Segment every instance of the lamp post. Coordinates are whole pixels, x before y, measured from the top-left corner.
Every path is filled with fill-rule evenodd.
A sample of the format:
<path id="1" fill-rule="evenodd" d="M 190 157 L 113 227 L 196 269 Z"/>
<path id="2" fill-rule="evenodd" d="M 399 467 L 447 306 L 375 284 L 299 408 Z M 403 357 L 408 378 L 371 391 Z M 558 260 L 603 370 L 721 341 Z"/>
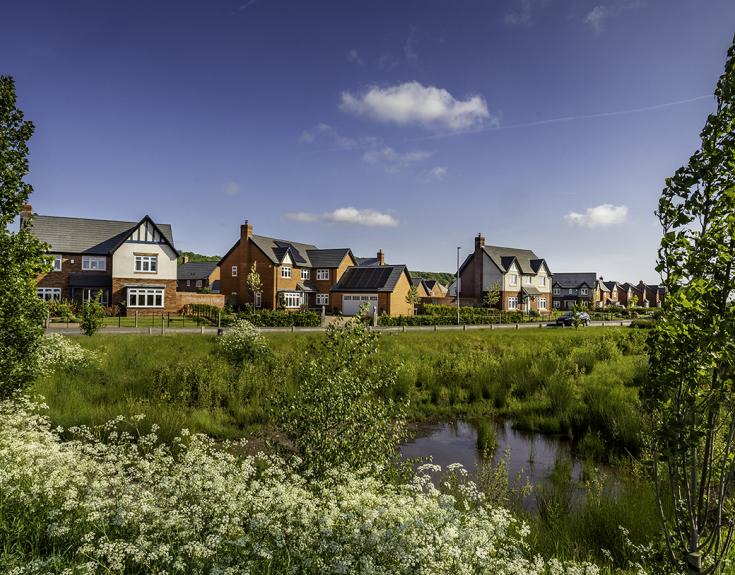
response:
<path id="1" fill-rule="evenodd" d="M 461 247 L 457 246 L 457 268 L 455 285 L 457 310 L 457 325 L 460 325 L 460 276 L 459 272 L 460 264 L 460 253 Z"/>

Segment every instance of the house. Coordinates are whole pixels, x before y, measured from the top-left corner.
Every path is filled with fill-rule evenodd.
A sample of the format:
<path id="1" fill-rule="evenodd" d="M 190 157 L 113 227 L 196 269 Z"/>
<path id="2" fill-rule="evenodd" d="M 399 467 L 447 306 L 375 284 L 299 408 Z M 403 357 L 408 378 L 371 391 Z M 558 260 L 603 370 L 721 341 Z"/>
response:
<path id="1" fill-rule="evenodd" d="M 597 277 L 595 272 L 574 273 L 566 273 L 556 272 L 553 277 L 553 305 L 554 309 L 570 309 L 579 304 L 588 307 L 592 307 L 595 302 L 595 291 L 598 284 Z"/>
<path id="2" fill-rule="evenodd" d="M 184 256 L 184 262 L 177 267 L 177 289 L 181 292 L 196 292 L 205 289 L 215 293 L 219 293 L 220 287 L 220 269 L 217 262 L 189 262 L 187 256 Z"/>
<path id="3" fill-rule="evenodd" d="M 459 274 L 459 297 L 475 305 L 481 305 L 485 293 L 497 287 L 500 293 L 500 309 L 507 311 L 521 310 L 528 312 L 533 310 L 541 312 L 549 311 L 552 299 L 551 294 L 552 274 L 544 259 L 540 258 L 531 250 L 485 245 L 485 238 L 480 233 L 475 239 L 474 252 L 468 256 L 460 267 Z"/>
<path id="4" fill-rule="evenodd" d="M 608 291 L 608 295 L 604 305 L 605 307 L 612 306 L 624 306 L 622 300 L 625 298 L 624 289 L 621 284 L 615 281 L 605 281 L 604 284 Z M 603 281 L 601 277 L 599 281 Z"/>
<path id="5" fill-rule="evenodd" d="M 595 307 L 603 308 L 608 305 L 610 305 L 610 299 L 611 295 L 610 290 L 604 282 L 602 276 L 596 279 L 596 284 L 594 290 L 594 303 Z"/>
<path id="6" fill-rule="evenodd" d="M 253 225 L 246 220 L 240 227 L 240 237 L 218 263 L 220 270 L 220 292 L 230 297 L 230 302 L 236 305 L 251 304 L 258 308 L 275 309 L 282 307 L 286 309 L 299 309 L 303 307 L 324 307 L 335 310 L 341 303 L 341 298 L 332 295 L 331 289 L 339 280 L 348 268 L 358 264 L 349 248 L 320 249 L 313 245 L 253 234 Z M 254 264 L 261 281 L 261 291 L 256 294 L 251 293 L 247 285 L 247 278 Z"/>
<path id="7" fill-rule="evenodd" d="M 647 284 L 641 280 L 636 287 L 641 301 L 640 305 L 643 307 L 661 307 L 662 301 L 665 294 L 665 288 L 657 284 Z"/>
<path id="8" fill-rule="evenodd" d="M 617 286 L 618 298 L 618 302 L 620 306 L 627 307 L 632 304 L 632 298 L 634 294 L 633 290 L 632 285 L 626 282 L 622 283 L 617 283 L 616 281 Z"/>
<path id="9" fill-rule="evenodd" d="M 366 266 L 362 265 L 350 267 L 344 272 L 336 284 L 331 288 L 332 300 L 336 310 L 347 316 L 355 315 L 363 304 L 368 304 L 368 314 L 376 310 L 379 315 L 385 314 L 393 316 L 410 315 L 414 312 L 412 304 L 406 301 L 410 290 L 413 284 L 412 279 L 405 265 L 378 265 Z"/>
<path id="10" fill-rule="evenodd" d="M 136 312 L 145 313 L 177 310 L 176 282 L 178 253 L 174 245 L 171 225 L 156 223 L 148 214 L 137 222 L 50 216 L 33 214 L 31 205 L 25 205 L 21 213 L 21 226 L 27 226 L 36 237 L 49 246 L 48 252 L 53 258 L 53 270 L 37 277 L 37 293 L 45 300 L 61 300 L 86 301 L 100 296 L 103 306 L 117 305 L 125 308 L 128 315 Z"/>
<path id="11" fill-rule="evenodd" d="M 385 261 L 384 252 L 381 250 L 379 250 L 376 257 L 370 258 L 360 257 L 356 258 L 356 264 L 359 266 L 368 266 L 385 265 Z"/>
<path id="12" fill-rule="evenodd" d="M 622 285 L 628 290 L 627 303 L 627 307 L 649 307 L 650 304 L 647 298 L 647 292 L 645 284 L 642 281 L 637 284 L 626 282 Z"/>
<path id="13" fill-rule="evenodd" d="M 417 292 L 417 296 L 422 300 L 429 298 L 431 298 L 431 291 L 428 287 L 425 280 L 421 278 L 412 278 L 412 286 L 416 288 Z"/>
<path id="14" fill-rule="evenodd" d="M 437 280 L 424 280 L 426 287 L 430 293 L 430 297 L 435 298 L 443 298 L 447 297 L 448 290 L 447 287 Z"/>

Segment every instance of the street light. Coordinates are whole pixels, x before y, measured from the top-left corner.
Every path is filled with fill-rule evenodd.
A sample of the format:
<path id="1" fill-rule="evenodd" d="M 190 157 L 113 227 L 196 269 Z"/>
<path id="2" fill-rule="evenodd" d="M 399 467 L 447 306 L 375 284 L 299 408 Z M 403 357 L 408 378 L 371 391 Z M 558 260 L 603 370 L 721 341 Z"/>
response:
<path id="1" fill-rule="evenodd" d="M 457 246 L 457 268 L 455 286 L 456 295 L 457 313 L 457 325 L 460 325 L 460 276 L 459 272 L 460 264 L 460 253 L 461 247 Z"/>

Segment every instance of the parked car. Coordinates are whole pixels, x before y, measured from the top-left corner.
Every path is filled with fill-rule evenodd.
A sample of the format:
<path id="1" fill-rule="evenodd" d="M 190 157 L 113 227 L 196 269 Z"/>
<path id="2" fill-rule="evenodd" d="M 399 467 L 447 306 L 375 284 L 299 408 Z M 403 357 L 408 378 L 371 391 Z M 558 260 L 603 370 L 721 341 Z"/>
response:
<path id="1" fill-rule="evenodd" d="M 556 319 L 555 324 L 557 326 L 574 326 L 575 313 L 580 322 L 580 325 L 589 326 L 590 322 L 590 315 L 586 312 L 574 312 L 570 311 Z"/>

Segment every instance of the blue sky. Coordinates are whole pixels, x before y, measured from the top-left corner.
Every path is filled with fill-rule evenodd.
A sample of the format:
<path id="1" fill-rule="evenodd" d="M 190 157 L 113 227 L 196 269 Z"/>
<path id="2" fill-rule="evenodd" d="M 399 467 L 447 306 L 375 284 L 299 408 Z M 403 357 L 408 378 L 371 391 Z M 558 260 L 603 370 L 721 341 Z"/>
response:
<path id="1" fill-rule="evenodd" d="M 237 238 L 240 223 L 248 217 L 257 233 L 334 247 L 351 247 L 357 255 L 370 255 L 382 247 L 390 263 L 407 263 L 411 269 L 453 271 L 458 245 L 466 255 L 479 231 L 493 244 L 533 249 L 555 271 L 591 271 L 623 281 L 658 280 L 654 267 L 660 231 L 653 212 L 665 179 L 697 149 L 699 132 L 715 103 L 711 96 L 735 28 L 735 3 L 730 0 L 537 0 L 305 1 L 251 0 L 120 2 L 32 0 L 5 4 L 0 49 L 0 73 L 15 76 L 20 105 L 37 127 L 31 146 L 32 204 L 39 214 L 137 220 L 147 213 L 157 221 L 173 223 L 178 249 L 222 255 Z"/>

